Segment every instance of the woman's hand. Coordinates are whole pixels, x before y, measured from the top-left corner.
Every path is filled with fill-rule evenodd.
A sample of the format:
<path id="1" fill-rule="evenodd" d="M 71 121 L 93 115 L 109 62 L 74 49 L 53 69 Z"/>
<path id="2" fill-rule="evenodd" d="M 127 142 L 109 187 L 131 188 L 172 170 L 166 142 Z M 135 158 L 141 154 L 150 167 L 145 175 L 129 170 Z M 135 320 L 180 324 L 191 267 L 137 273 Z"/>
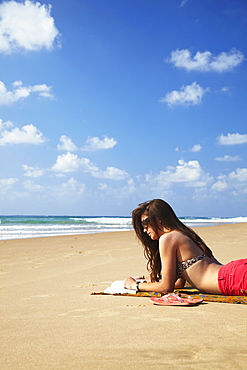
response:
<path id="1" fill-rule="evenodd" d="M 136 280 L 134 278 L 130 277 L 129 277 L 125 279 L 124 282 L 124 287 L 128 289 L 136 290 Z"/>

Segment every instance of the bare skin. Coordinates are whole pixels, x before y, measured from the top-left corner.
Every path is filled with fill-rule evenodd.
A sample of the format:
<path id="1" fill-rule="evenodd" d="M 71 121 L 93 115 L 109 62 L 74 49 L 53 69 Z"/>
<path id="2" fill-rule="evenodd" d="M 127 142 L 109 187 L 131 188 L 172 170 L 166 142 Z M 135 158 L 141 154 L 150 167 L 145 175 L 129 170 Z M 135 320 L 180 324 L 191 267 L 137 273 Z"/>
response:
<path id="1" fill-rule="evenodd" d="M 222 265 L 214 258 L 205 258 L 196 262 L 186 270 L 182 272 L 182 278 L 176 280 L 176 266 L 177 262 L 182 262 L 197 256 L 203 253 L 201 249 L 188 237 L 180 232 L 175 230 L 167 230 L 164 227 L 157 232 L 149 225 L 147 225 L 144 230 L 152 240 L 159 240 L 159 249 L 162 266 L 162 272 L 161 270 L 162 279 L 158 282 L 148 282 L 139 284 L 139 289 L 142 291 L 167 292 L 171 292 L 175 289 L 178 289 L 183 287 L 186 281 L 200 290 L 210 293 L 217 294 L 221 294 L 218 285 L 218 272 Z M 124 280 L 125 287 L 129 289 L 136 289 L 136 280 L 130 277 Z M 141 218 L 142 221 L 146 219 L 147 215 L 143 214 Z"/>

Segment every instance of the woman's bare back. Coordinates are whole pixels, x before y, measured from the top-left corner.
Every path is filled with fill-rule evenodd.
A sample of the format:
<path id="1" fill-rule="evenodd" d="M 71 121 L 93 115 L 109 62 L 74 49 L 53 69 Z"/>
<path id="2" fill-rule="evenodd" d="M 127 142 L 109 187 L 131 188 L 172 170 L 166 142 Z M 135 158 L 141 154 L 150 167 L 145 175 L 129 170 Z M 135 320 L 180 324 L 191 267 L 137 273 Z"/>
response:
<path id="1" fill-rule="evenodd" d="M 201 290 L 216 294 L 221 294 L 218 285 L 218 271 L 222 265 L 213 257 L 208 257 L 204 255 L 202 259 L 192 264 L 192 265 L 182 272 L 181 277 L 187 281 L 192 285 L 196 287 Z M 193 258 L 203 254 L 203 250 L 197 245 L 195 243 L 192 239 L 178 231 L 174 231 L 176 230 L 170 232 L 163 235 L 162 237 L 166 239 L 166 242 L 176 249 L 177 262 L 182 262 L 193 259 Z"/>

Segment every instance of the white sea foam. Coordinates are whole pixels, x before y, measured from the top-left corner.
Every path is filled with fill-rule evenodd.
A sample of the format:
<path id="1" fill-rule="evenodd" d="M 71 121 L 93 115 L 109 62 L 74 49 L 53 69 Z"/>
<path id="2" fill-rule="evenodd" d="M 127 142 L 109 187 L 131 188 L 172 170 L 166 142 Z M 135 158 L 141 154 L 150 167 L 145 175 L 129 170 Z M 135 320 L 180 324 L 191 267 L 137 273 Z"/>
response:
<path id="1" fill-rule="evenodd" d="M 89 234 L 107 232 L 111 232 L 132 230 L 131 217 L 94 217 L 52 216 L 0 216 L 0 240 L 12 239 L 29 238 L 53 236 L 66 235 Z M 247 217 L 223 218 L 184 217 L 180 220 L 190 227 L 205 226 L 234 223 L 247 222 Z"/>

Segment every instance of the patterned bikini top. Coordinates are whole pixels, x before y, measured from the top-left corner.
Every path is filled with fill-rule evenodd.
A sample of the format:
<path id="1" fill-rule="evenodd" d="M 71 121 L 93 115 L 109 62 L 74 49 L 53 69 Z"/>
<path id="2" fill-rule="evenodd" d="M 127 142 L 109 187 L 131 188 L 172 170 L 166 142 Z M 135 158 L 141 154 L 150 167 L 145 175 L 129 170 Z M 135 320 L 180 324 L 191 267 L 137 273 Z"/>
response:
<path id="1" fill-rule="evenodd" d="M 176 276 L 177 280 L 179 278 L 181 278 L 182 272 L 191 266 L 198 261 L 203 259 L 204 258 L 208 256 L 206 254 L 202 254 L 202 255 L 197 256 L 191 259 L 187 260 L 183 262 L 177 262 Z"/>

